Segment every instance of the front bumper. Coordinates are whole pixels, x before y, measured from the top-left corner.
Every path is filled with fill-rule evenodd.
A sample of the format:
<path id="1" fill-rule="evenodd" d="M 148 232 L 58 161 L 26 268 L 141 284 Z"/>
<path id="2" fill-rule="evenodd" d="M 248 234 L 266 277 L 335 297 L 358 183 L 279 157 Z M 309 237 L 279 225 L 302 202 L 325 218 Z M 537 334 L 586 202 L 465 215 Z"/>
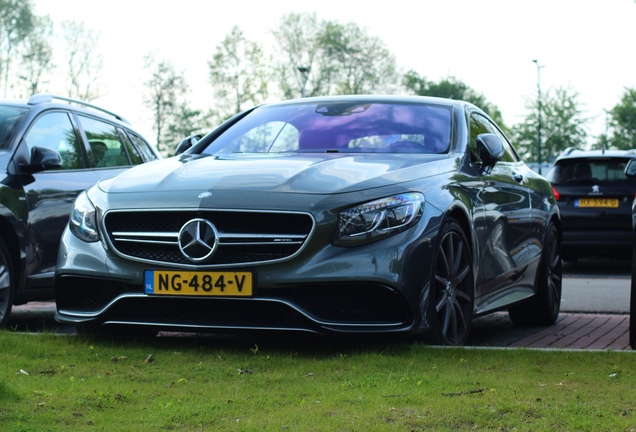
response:
<path id="1" fill-rule="evenodd" d="M 202 332 L 231 332 L 239 330 L 268 330 L 309 332 L 322 334 L 333 333 L 366 333 L 411 332 L 414 321 L 413 315 L 404 297 L 397 291 L 387 286 L 360 283 L 336 284 L 312 284 L 274 289 L 261 289 L 254 298 L 220 298 L 181 296 L 144 295 L 142 286 L 131 285 L 114 279 L 107 280 L 73 276 L 60 276 L 55 280 L 58 291 L 56 320 L 67 324 L 101 326 L 121 325 L 150 326 L 160 330 L 172 330 Z"/>

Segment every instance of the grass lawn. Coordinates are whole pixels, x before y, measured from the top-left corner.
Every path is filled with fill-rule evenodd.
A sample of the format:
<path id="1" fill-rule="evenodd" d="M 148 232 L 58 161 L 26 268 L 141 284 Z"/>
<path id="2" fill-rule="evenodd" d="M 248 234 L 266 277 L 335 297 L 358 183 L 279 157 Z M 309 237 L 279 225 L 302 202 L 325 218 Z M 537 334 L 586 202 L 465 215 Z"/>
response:
<path id="1" fill-rule="evenodd" d="M 0 330 L 0 431 L 155 431 L 168 430 L 191 431 L 430 431 L 498 430 L 533 431 L 636 431 L 636 352 L 589 352 L 459 348 L 438 348 L 404 342 L 370 341 L 336 341 L 322 338 L 188 337 L 113 340 L 48 334 L 33 335 Z"/>

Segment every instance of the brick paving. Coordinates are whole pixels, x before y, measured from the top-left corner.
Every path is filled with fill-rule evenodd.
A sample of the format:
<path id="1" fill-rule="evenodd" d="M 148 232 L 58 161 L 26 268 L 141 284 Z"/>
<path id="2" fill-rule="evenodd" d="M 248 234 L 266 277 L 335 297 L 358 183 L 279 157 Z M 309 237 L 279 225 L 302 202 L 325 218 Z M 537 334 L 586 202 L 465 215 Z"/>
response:
<path id="1" fill-rule="evenodd" d="M 571 349 L 620 350 L 626 350 L 631 349 L 629 345 L 629 315 L 593 314 L 577 314 L 567 313 L 561 315 L 561 319 L 554 325 L 543 329 L 509 345 L 511 347 L 542 348 Z"/>
<path id="2" fill-rule="evenodd" d="M 561 313 L 558 322 L 551 326 L 533 327 L 516 326 L 510 320 L 507 313 L 501 312 L 479 318 L 474 321 L 468 345 L 476 347 L 531 348 L 550 349 L 615 350 L 631 350 L 629 343 L 629 314 Z M 62 333 L 74 333 L 74 328 L 59 326 L 53 319 L 55 308 L 54 302 L 33 302 L 23 305 L 14 307 L 10 325 L 34 329 L 34 325 Z"/>

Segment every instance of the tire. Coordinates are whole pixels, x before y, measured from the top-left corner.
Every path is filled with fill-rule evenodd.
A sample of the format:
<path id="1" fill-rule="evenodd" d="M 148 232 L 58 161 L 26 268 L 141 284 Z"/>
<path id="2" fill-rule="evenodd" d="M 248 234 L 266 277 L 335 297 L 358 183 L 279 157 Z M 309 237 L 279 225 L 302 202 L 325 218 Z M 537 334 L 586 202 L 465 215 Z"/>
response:
<path id="1" fill-rule="evenodd" d="M 636 349 L 636 252 L 633 252 L 632 263 L 631 278 L 630 301 L 629 333 L 629 344 L 632 349 Z"/>
<path id="2" fill-rule="evenodd" d="M 562 286 L 562 262 L 560 252 L 560 240 L 559 233 L 555 225 L 550 221 L 546 234 L 546 238 L 535 282 L 535 295 L 530 301 L 509 309 L 509 315 L 513 323 L 521 325 L 550 325 L 555 323 L 558 318 L 560 309 Z"/>
<path id="3" fill-rule="evenodd" d="M 431 328 L 431 338 L 433 343 L 438 345 L 461 346 L 465 344 L 470 332 L 473 315 L 474 293 L 474 278 L 470 248 L 465 234 L 460 225 L 454 219 L 450 219 L 445 222 L 440 234 L 440 241 L 438 249 L 435 255 L 434 265 L 429 296 L 429 313 Z"/>
<path id="4" fill-rule="evenodd" d="M 0 237 L 0 328 L 6 326 L 10 316 L 13 304 L 15 292 L 15 288 L 14 281 L 16 280 L 14 275 L 11 257 L 9 253 L 9 250 L 4 241 Z"/>

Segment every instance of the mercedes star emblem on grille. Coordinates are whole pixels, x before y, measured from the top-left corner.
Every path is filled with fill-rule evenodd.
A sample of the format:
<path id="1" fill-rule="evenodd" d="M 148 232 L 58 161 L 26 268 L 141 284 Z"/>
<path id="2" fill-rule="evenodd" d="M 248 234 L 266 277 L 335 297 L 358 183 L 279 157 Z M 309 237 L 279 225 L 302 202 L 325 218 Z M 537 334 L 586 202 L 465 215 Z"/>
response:
<path id="1" fill-rule="evenodd" d="M 209 220 L 197 218 L 191 220 L 184 224 L 179 233 L 178 242 L 181 253 L 189 260 L 195 262 L 200 262 L 209 258 L 214 252 L 218 244 L 218 232 L 215 226 Z"/>

